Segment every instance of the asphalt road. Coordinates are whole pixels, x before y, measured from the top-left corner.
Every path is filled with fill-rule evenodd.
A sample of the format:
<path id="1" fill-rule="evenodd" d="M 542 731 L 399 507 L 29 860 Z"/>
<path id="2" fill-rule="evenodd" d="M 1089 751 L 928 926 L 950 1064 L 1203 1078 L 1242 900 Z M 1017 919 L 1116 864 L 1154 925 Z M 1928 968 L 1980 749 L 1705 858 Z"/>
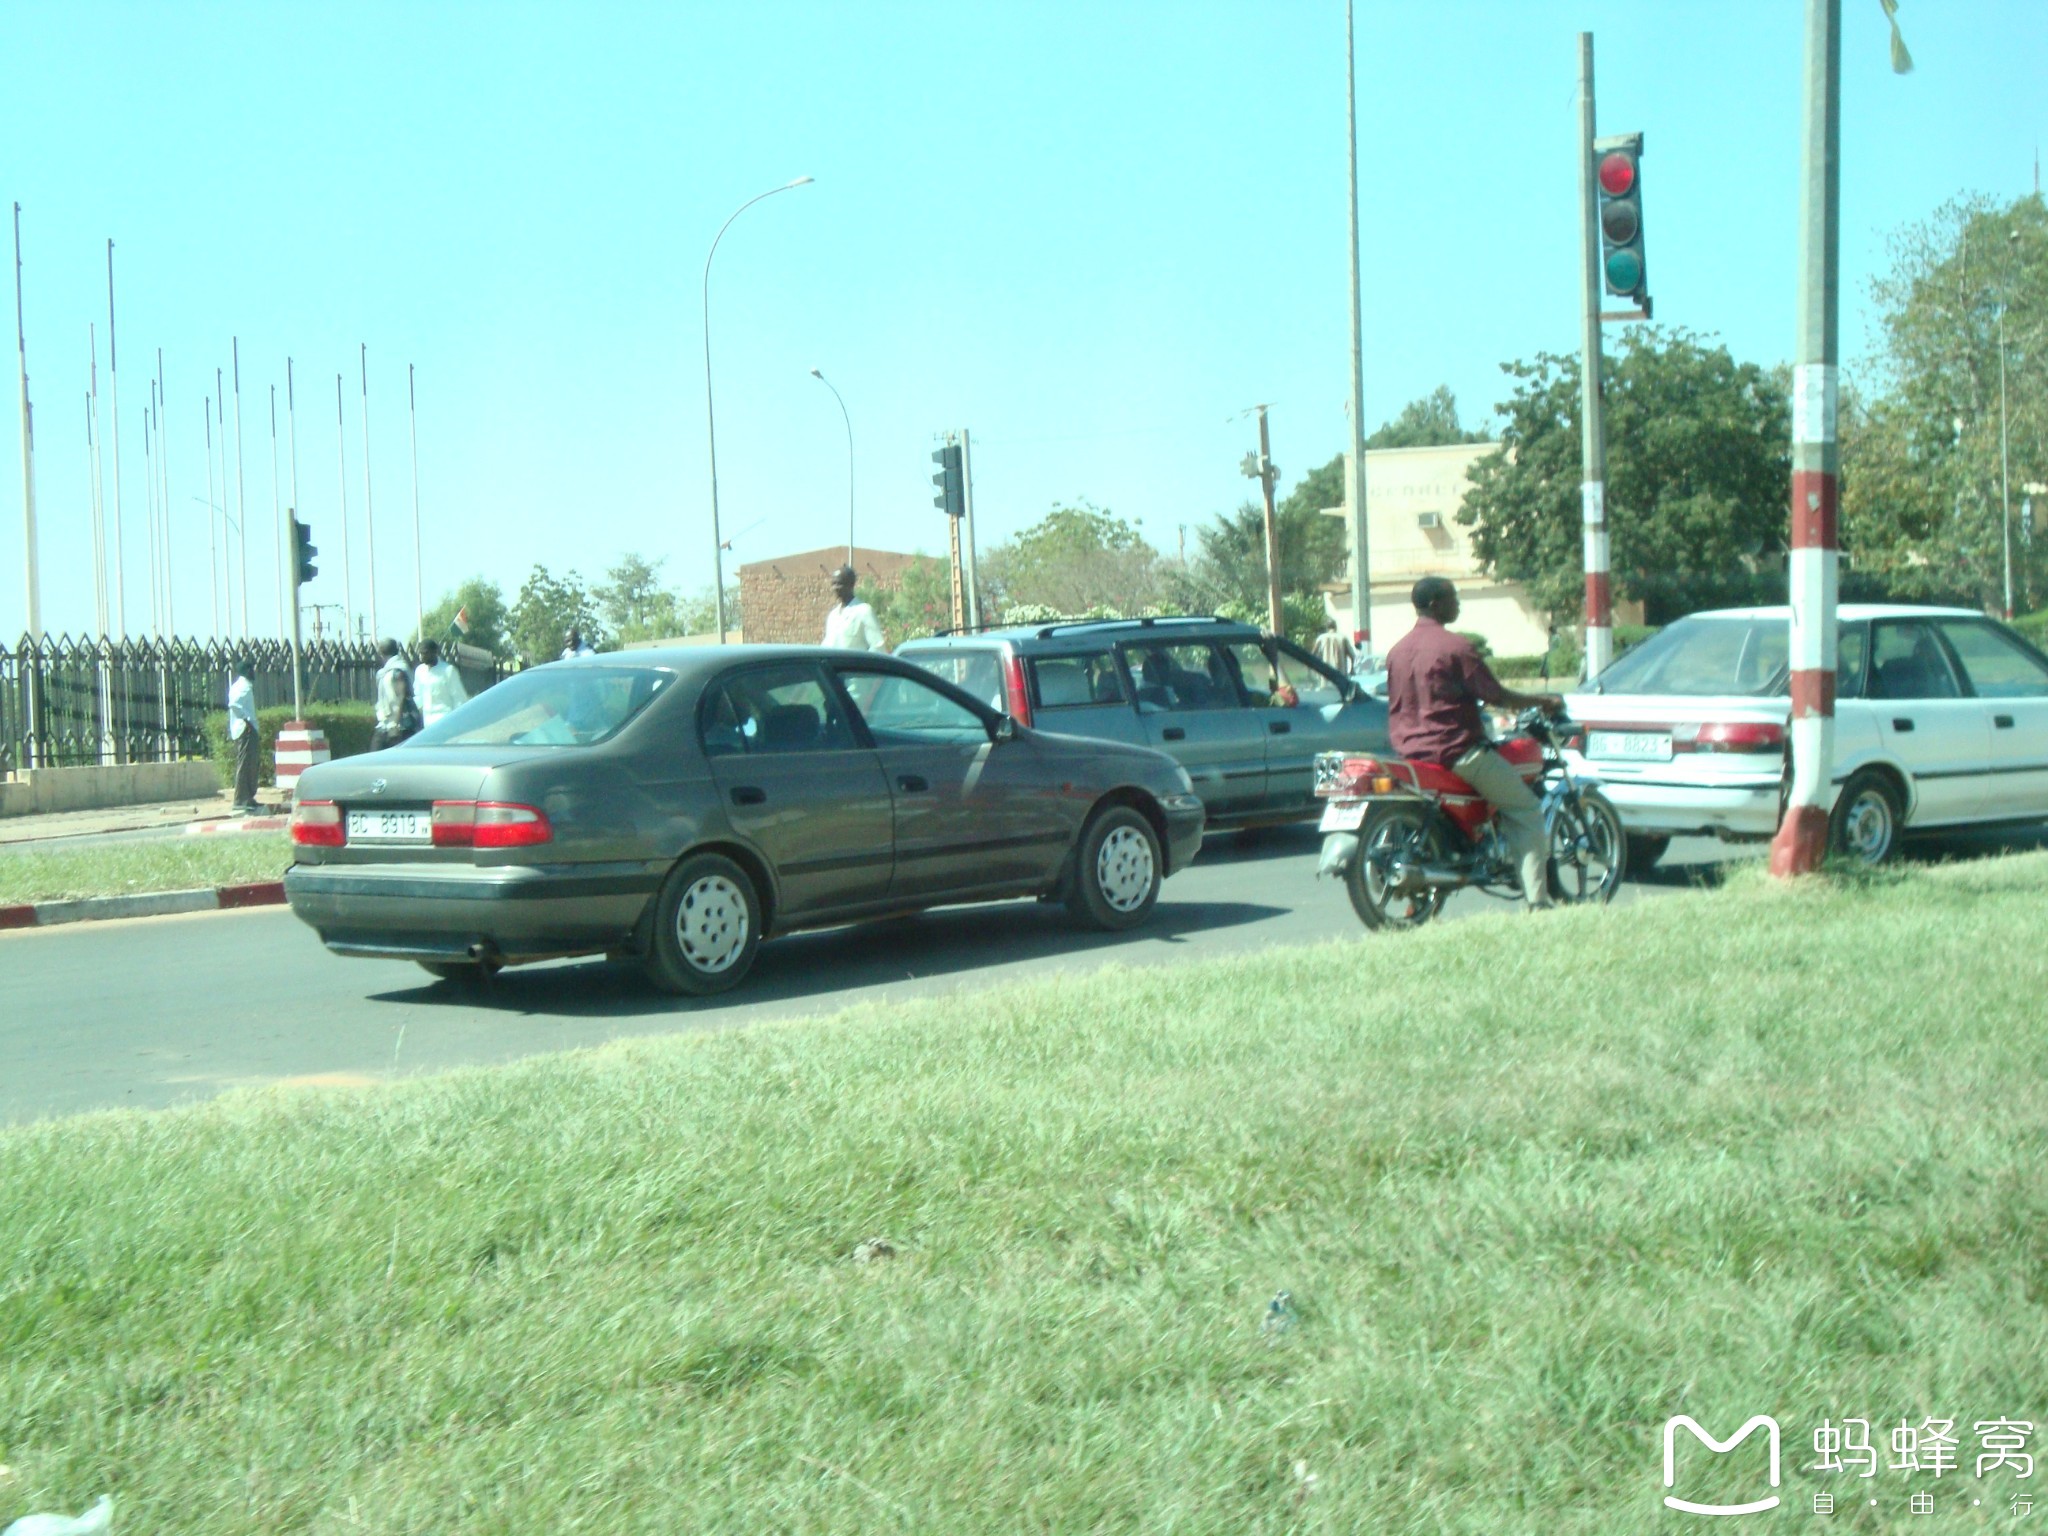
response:
<path id="1" fill-rule="evenodd" d="M 358 1083 L 674 1031 L 735 1026 L 770 1017 L 828 1013 L 851 1004 L 985 988 L 1060 970 L 1175 963 L 1185 958 L 1309 941 L 1399 942 L 1365 934 L 1337 883 L 1313 878 L 1320 839 L 1310 824 L 1249 834 L 1213 834 L 1195 866 L 1167 881 L 1152 922 L 1129 935 L 1103 935 L 1076 929 L 1061 908 L 1026 902 L 944 909 L 914 918 L 792 936 L 763 946 L 752 976 L 730 995 L 698 1002 L 654 994 L 633 966 L 590 959 L 511 970 L 483 989 L 435 981 L 410 963 L 338 959 L 284 908 L 86 924 L 0 935 L 0 969 L 7 1005 L 0 1020 L 0 1125 L 109 1107 L 164 1108 L 242 1086 L 285 1081 Z M 1685 840 L 1647 881 L 1629 881 L 1617 900 L 1638 900 L 1707 879 L 1728 851 L 1707 840 Z M 1501 909 L 1498 900 L 1468 891 L 1452 902 L 1448 916 Z"/>

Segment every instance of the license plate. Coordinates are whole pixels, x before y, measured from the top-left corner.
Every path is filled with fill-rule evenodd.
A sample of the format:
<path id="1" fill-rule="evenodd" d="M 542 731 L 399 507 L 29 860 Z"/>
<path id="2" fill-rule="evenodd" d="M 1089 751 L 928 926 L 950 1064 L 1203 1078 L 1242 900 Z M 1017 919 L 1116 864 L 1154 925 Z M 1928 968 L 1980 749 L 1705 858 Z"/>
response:
<path id="1" fill-rule="evenodd" d="M 1346 802 L 1332 801 L 1325 804 L 1318 829 L 1324 833 L 1357 831 L 1361 826 L 1368 809 L 1367 802 Z"/>
<path id="2" fill-rule="evenodd" d="M 427 842 L 431 840 L 430 812 L 417 810 L 370 811 L 352 810 L 347 813 L 346 832 L 349 841 Z"/>
<path id="3" fill-rule="evenodd" d="M 1621 732 L 1596 730 L 1589 733 L 1586 756 L 1593 758 L 1650 761 L 1669 761 L 1672 756 L 1671 738 L 1668 732 Z"/>

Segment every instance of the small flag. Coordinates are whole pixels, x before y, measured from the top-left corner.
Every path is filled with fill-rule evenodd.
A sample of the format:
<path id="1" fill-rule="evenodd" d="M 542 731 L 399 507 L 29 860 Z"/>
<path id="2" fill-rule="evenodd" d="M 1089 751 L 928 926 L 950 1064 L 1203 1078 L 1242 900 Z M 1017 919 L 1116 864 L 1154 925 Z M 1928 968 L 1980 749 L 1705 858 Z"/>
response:
<path id="1" fill-rule="evenodd" d="M 453 621 L 456 628 L 466 636 L 470 631 L 470 626 L 467 615 L 466 604 L 458 609 Z"/>
<path id="2" fill-rule="evenodd" d="M 1914 65 L 1896 20 L 1898 0 L 1879 0 L 1890 26 L 1891 68 L 1897 74 L 1911 73 Z"/>

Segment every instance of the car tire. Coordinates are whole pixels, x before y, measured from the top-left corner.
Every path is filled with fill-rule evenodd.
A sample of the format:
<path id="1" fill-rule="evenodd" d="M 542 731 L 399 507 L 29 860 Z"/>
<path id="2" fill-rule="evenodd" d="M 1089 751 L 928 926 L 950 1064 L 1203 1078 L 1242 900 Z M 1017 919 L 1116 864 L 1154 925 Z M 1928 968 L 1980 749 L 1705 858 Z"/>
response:
<path id="1" fill-rule="evenodd" d="M 1630 874 L 1645 874 L 1655 867 L 1668 850 L 1671 838 L 1666 835 L 1637 834 L 1632 832 L 1627 834 L 1627 867 Z"/>
<path id="2" fill-rule="evenodd" d="M 464 985 L 481 985 L 493 979 L 502 967 L 502 962 L 494 960 L 441 962 L 443 961 L 417 961 L 421 968 L 437 979 Z"/>
<path id="3" fill-rule="evenodd" d="M 683 859 L 670 874 L 656 899 L 642 964 L 649 981 L 660 990 L 674 995 L 709 996 L 728 990 L 745 978 L 754 962 L 761 935 L 761 904 L 753 881 L 739 865 L 720 854 L 702 853 Z"/>
<path id="4" fill-rule="evenodd" d="M 1902 809 L 1899 793 L 1889 776 L 1867 768 L 1851 776 L 1838 797 L 1829 821 L 1829 846 L 1832 853 L 1868 867 L 1885 863 L 1896 849 Z"/>
<path id="5" fill-rule="evenodd" d="M 1161 858 L 1157 835 L 1145 815 L 1126 805 L 1110 805 L 1098 810 L 1086 825 L 1076 846 L 1074 868 L 1065 904 L 1072 915 L 1089 926 L 1106 931 L 1124 931 L 1142 923 L 1153 913 L 1161 883 Z"/>

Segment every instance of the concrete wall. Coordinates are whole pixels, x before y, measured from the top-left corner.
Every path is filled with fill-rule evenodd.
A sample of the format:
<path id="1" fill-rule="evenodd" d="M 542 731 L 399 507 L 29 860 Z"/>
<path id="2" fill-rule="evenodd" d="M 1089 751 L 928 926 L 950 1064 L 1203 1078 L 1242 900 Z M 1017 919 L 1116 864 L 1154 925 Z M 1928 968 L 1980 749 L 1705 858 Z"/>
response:
<path id="1" fill-rule="evenodd" d="M 0 783 L 0 817 L 95 809 L 187 799 L 210 800 L 220 793 L 219 776 L 211 760 L 189 760 L 176 762 L 29 770 L 25 777 Z"/>

